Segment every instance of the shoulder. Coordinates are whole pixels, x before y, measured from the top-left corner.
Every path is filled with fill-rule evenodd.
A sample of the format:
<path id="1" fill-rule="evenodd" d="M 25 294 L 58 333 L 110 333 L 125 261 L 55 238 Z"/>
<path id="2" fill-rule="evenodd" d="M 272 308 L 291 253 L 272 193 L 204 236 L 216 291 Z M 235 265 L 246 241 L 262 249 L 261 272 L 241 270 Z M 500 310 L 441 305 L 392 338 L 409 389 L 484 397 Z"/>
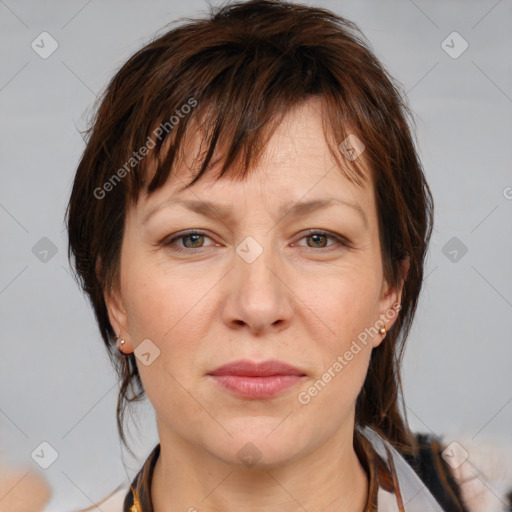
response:
<path id="1" fill-rule="evenodd" d="M 129 491 L 130 493 L 130 488 L 128 484 L 120 487 L 105 501 L 101 505 L 101 512 L 121 512 L 125 509 L 123 509 L 125 497 Z"/>
<path id="2" fill-rule="evenodd" d="M 512 469 L 509 462 L 512 457 L 512 446 L 507 449 L 486 443 L 475 441 L 468 437 L 458 441 L 448 442 L 438 435 L 423 433 L 414 433 L 415 445 L 413 450 L 399 450 L 401 454 L 417 474 L 444 509 L 473 512 L 501 512 L 512 509 Z"/>
<path id="3" fill-rule="evenodd" d="M 465 504 L 462 495 L 460 484 L 452 473 L 451 468 L 447 461 L 450 460 L 447 455 L 446 447 L 439 436 L 423 433 L 414 433 L 414 445 L 412 449 L 398 449 L 400 453 L 420 478 L 421 480 L 444 509 L 465 512 L 469 510 Z"/>

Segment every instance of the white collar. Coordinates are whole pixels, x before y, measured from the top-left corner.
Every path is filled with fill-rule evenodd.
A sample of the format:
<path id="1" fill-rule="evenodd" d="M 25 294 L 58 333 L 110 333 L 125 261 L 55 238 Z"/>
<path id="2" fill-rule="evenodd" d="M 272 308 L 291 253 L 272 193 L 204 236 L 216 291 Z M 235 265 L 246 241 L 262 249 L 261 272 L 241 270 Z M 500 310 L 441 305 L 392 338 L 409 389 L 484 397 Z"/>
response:
<path id="1" fill-rule="evenodd" d="M 404 507 L 405 512 L 444 512 L 438 503 L 425 485 L 420 479 L 414 470 L 390 443 L 379 435 L 376 431 L 367 426 L 363 428 L 356 427 L 361 434 L 370 442 L 377 453 L 379 454 L 389 467 L 388 452 L 391 454 Z M 401 512 L 399 508 L 396 496 L 392 493 L 386 491 L 381 487 L 378 488 L 378 512 Z"/>

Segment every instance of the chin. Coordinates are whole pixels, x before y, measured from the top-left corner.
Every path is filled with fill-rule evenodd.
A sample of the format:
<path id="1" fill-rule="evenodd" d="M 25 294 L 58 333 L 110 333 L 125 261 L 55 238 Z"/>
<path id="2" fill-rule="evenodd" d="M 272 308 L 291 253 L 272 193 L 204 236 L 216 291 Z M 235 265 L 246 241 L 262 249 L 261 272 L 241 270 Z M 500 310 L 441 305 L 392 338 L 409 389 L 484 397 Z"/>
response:
<path id="1" fill-rule="evenodd" d="M 236 425 L 226 423 L 226 428 L 233 436 L 224 435 L 221 444 L 218 439 L 212 440 L 211 452 L 219 458 L 230 464 L 249 467 L 269 468 L 284 464 L 291 461 L 307 450 L 308 443 L 306 439 L 301 439 L 297 426 L 284 425 L 283 418 L 267 417 L 237 420 Z"/>

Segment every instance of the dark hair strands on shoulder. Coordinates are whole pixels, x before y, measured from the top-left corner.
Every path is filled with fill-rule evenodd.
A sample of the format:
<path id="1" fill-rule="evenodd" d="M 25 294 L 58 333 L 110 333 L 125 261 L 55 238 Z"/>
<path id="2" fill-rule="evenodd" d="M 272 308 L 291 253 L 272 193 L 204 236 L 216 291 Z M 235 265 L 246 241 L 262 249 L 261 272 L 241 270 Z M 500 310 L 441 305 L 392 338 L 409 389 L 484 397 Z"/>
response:
<path id="1" fill-rule="evenodd" d="M 313 97 L 321 98 L 324 131 L 333 156 L 346 176 L 359 185 L 365 182 L 364 165 L 369 167 L 376 196 L 384 274 L 391 286 L 398 287 L 403 277 L 401 264 L 405 258 L 411 264 L 402 291 L 401 311 L 383 342 L 373 351 L 366 379 L 356 404 L 356 423 L 373 427 L 398 448 L 407 449 L 415 443 L 407 425 L 400 374 L 404 345 L 413 320 L 422 283 L 425 257 L 433 222 L 433 202 L 415 147 L 414 123 L 398 83 L 383 68 L 355 24 L 327 10 L 278 0 L 251 0 L 212 8 L 209 17 L 186 20 L 143 47 L 120 68 L 105 90 L 87 136 L 87 143 L 77 170 L 67 211 L 69 242 L 68 254 L 80 283 L 92 303 L 100 331 L 120 381 L 116 418 L 121 439 L 128 449 L 123 426 L 126 405 L 145 396 L 133 354 L 124 357 L 118 354 L 104 299 L 105 291 L 116 287 L 126 210 L 144 193 L 151 193 L 164 185 L 179 162 L 186 139 L 196 132 L 202 135 L 201 167 L 189 186 L 200 180 L 212 164 L 217 152 L 223 156 L 218 179 L 228 172 L 242 179 L 255 166 L 270 137 L 288 111 Z M 155 148 L 100 200 L 93 194 L 146 142 L 155 129 L 193 96 L 198 105 L 162 138 L 155 141 Z M 366 145 L 363 156 L 349 163 L 336 147 L 352 132 Z"/>

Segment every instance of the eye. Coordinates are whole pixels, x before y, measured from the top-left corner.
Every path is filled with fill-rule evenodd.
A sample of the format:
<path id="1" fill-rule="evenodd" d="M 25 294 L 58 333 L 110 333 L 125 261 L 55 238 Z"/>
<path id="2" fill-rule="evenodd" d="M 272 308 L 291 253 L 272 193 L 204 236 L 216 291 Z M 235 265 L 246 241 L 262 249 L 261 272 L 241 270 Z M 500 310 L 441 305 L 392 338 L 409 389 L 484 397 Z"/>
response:
<path id="1" fill-rule="evenodd" d="M 162 246 L 168 247 L 177 252 L 189 252 L 196 250 L 205 249 L 216 244 L 205 245 L 205 239 L 213 240 L 202 231 L 190 230 L 165 239 L 161 243 Z M 312 229 L 306 232 L 300 240 L 306 240 L 307 245 L 306 248 L 313 249 L 318 249 L 342 247 L 350 247 L 350 242 L 342 236 L 325 231 Z M 334 243 L 328 244 L 329 239 L 334 240 Z M 300 244 L 291 244 L 293 246 Z M 304 247 L 301 243 L 300 246 Z"/>
<path id="2" fill-rule="evenodd" d="M 322 249 L 328 247 L 337 246 L 335 245 L 349 247 L 350 244 L 348 242 L 343 236 L 337 235 L 321 230 L 310 230 L 299 240 L 306 240 L 307 248 L 318 249 Z M 335 241 L 335 244 L 327 245 L 327 239 L 331 239 Z M 311 241 L 311 245 L 309 244 Z"/>
<path id="3" fill-rule="evenodd" d="M 172 249 L 181 252 L 186 252 L 190 249 L 202 249 L 208 247 L 204 245 L 204 239 L 212 239 L 204 233 L 200 231 L 195 231 L 191 230 L 166 239 L 162 243 L 162 245 L 167 246 L 173 246 Z M 176 241 L 182 241 L 184 245 L 180 246 L 176 245 Z"/>

